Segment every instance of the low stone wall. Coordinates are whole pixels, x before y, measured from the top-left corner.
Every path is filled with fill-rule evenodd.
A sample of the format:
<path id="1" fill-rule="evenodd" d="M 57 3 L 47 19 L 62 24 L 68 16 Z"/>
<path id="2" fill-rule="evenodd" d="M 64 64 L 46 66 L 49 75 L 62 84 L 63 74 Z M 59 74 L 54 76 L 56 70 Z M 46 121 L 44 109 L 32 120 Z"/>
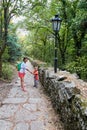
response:
<path id="1" fill-rule="evenodd" d="M 84 101 L 80 93 L 80 90 L 76 88 L 75 83 L 73 82 L 65 81 L 64 79 L 68 78 L 66 77 L 62 77 L 64 76 L 59 77 L 59 76 L 52 73 L 51 71 L 43 69 L 40 68 L 39 73 L 40 77 L 40 81 L 44 90 L 48 95 L 50 98 L 52 102 L 53 106 L 57 113 L 58 112 L 60 114 L 62 122 L 64 123 L 65 130 L 87 130 L 87 105 L 86 101 Z"/>

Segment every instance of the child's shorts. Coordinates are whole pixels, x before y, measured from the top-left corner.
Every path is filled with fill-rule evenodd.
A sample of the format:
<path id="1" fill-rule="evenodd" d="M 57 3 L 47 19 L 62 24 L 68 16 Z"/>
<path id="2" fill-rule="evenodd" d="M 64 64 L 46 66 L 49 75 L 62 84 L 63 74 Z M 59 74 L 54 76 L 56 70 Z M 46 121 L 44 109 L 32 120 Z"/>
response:
<path id="1" fill-rule="evenodd" d="M 18 72 L 18 76 L 21 78 L 23 78 L 25 75 L 25 73 Z"/>

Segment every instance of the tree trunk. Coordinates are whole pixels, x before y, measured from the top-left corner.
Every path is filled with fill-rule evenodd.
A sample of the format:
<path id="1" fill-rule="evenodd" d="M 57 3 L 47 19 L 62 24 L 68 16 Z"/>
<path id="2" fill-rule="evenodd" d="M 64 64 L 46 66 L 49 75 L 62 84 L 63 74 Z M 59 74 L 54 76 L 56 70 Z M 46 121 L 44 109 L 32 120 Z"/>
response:
<path id="1" fill-rule="evenodd" d="M 0 16 L 1 17 L 0 24 L 0 39 L 2 39 L 2 13 L 1 11 Z"/>
<path id="2" fill-rule="evenodd" d="M 4 7 L 4 35 L 2 39 L 2 47 L 0 49 L 0 78 L 2 75 L 2 56 L 5 50 L 7 44 L 7 40 L 8 30 L 8 8 L 6 7 Z"/>
<path id="3" fill-rule="evenodd" d="M 61 52 L 61 57 L 62 65 L 66 64 L 65 63 L 65 53 L 63 52 Z"/>
<path id="4" fill-rule="evenodd" d="M 81 45 L 80 47 L 81 44 L 82 43 L 77 41 L 76 44 L 76 56 L 80 57 L 81 55 L 81 50 L 80 52 L 81 49 Z"/>
<path id="5" fill-rule="evenodd" d="M 7 40 L 8 30 L 8 8 L 6 8 L 8 7 L 4 8 L 4 26 L 5 30 L 4 35 L 4 42 L 5 48 L 7 44 Z"/>
<path id="6" fill-rule="evenodd" d="M 2 59 L 0 55 L 0 77 L 2 77 Z"/>

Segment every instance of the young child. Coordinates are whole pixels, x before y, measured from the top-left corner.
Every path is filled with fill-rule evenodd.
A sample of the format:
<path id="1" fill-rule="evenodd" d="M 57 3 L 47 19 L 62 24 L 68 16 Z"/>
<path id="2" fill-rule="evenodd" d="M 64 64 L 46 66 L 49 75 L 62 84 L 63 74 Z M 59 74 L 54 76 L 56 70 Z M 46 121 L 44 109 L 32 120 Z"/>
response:
<path id="1" fill-rule="evenodd" d="M 34 70 L 35 71 L 31 72 L 34 76 L 34 86 L 32 86 L 37 88 L 38 86 L 39 76 L 38 71 L 38 67 L 36 66 L 35 65 Z"/>
<path id="2" fill-rule="evenodd" d="M 26 91 L 24 84 L 24 78 L 26 69 L 28 71 L 30 71 L 26 68 L 26 64 L 28 60 L 28 59 L 29 58 L 25 57 L 24 56 L 23 61 L 21 64 L 21 68 L 19 72 L 18 70 L 18 75 L 20 79 L 21 85 L 21 89 L 24 91 Z"/>

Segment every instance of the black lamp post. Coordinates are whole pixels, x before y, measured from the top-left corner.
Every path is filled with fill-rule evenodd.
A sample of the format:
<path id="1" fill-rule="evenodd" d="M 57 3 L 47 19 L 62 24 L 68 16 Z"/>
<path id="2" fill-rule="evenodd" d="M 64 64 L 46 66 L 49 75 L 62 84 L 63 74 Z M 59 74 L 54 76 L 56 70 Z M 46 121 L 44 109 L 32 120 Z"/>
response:
<path id="1" fill-rule="evenodd" d="M 53 30 L 55 33 L 55 52 L 54 65 L 54 72 L 57 73 L 58 60 L 57 55 L 58 43 L 58 39 L 57 35 L 58 37 L 58 32 L 60 29 L 61 22 L 62 20 L 57 16 L 59 15 L 55 15 L 55 17 L 51 20 L 52 24 Z"/>

